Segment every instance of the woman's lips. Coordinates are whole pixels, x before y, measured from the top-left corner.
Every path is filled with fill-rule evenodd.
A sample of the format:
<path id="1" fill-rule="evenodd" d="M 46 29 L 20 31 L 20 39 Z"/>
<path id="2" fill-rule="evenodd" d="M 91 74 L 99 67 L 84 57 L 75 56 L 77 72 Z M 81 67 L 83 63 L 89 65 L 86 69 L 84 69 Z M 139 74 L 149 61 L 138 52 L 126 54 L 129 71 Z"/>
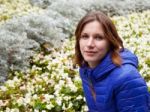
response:
<path id="1" fill-rule="evenodd" d="M 91 56 L 95 55 L 96 52 L 94 51 L 85 51 L 85 54 L 89 56 Z"/>

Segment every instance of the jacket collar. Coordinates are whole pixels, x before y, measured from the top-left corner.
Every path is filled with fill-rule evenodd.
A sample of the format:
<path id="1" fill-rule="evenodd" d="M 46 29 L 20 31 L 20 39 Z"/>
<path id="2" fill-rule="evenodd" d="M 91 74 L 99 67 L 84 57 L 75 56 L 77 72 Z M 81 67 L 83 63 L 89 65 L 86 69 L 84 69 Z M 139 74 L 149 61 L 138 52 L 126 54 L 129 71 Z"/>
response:
<path id="1" fill-rule="evenodd" d="M 98 79 L 106 76 L 106 74 L 115 68 L 118 67 L 118 66 L 113 63 L 111 57 L 111 52 L 108 52 L 103 59 L 102 59 L 100 64 L 99 64 L 94 68 L 89 68 L 85 63 L 80 69 L 80 71 L 82 71 L 80 74 L 82 75 L 86 73 L 93 77 L 93 78 Z M 121 56 L 123 61 L 122 64 L 122 65 L 125 64 L 130 64 L 136 67 L 137 69 L 138 65 L 138 60 L 136 56 L 127 49 L 123 49 L 125 50 L 120 51 L 120 56 Z"/>

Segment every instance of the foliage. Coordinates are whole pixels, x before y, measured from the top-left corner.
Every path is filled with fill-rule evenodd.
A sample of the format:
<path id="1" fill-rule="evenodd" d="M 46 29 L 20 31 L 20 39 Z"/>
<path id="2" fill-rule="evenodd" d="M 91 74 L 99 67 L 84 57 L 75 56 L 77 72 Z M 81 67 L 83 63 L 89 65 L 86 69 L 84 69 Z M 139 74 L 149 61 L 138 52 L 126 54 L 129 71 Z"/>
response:
<path id="1" fill-rule="evenodd" d="M 65 40 L 61 48 L 52 49 L 51 53 L 46 55 L 42 52 L 33 56 L 32 63 L 32 68 L 27 70 L 26 74 L 21 72 L 16 72 L 10 75 L 8 80 L 0 87 L 0 101 L 1 111 L 17 111 L 30 112 L 35 111 L 39 112 L 44 111 L 51 111 L 60 112 L 58 111 L 73 112 L 79 111 L 83 112 L 88 110 L 85 104 L 85 100 L 83 95 L 80 78 L 78 74 L 78 68 L 73 66 L 72 62 L 72 58 L 74 55 L 74 46 L 75 42 L 74 37 L 70 39 L 65 39 Z M 124 41 L 125 46 L 133 52 L 138 55 L 139 59 L 139 70 L 141 74 L 146 80 L 149 87 L 150 82 L 148 78 L 150 69 L 149 64 L 149 58 L 147 59 L 145 58 L 145 54 L 150 55 L 149 49 L 144 50 L 144 47 L 149 47 L 149 41 L 147 38 L 149 35 L 150 30 L 148 29 L 144 30 L 145 26 L 149 21 L 149 11 L 142 13 L 136 13 L 129 15 L 126 17 L 113 17 L 112 20 L 116 24 L 118 31 L 120 35 Z M 142 43 L 139 43 L 138 39 L 142 39 Z M 134 24 L 138 20 L 138 24 Z M 136 25 L 140 26 L 136 29 Z M 142 34 L 138 33 L 142 30 Z"/>
<path id="2" fill-rule="evenodd" d="M 26 15 L 31 12 L 39 12 L 37 11 L 41 12 L 42 10 L 40 8 L 31 6 L 31 5 L 28 0 L 0 0 L 0 24 L 4 23 L 6 20 L 10 19 L 14 18 L 13 17 Z"/>
<path id="3" fill-rule="evenodd" d="M 16 109 L 16 111 L 30 112 L 35 111 L 43 111 L 41 110 L 58 112 L 62 111 L 69 112 L 84 111 L 86 108 L 84 99 L 81 85 L 81 81 L 78 74 L 78 68 L 73 68 L 72 61 L 73 52 L 72 50 L 74 41 L 70 41 L 66 40 L 66 43 L 62 46 L 64 50 L 61 50 L 55 49 L 54 48 L 52 53 L 44 56 L 42 53 L 35 55 L 33 59 L 33 64 L 32 68 L 27 72 L 29 73 L 24 74 L 20 72 L 15 72 L 14 74 L 10 75 L 9 80 L 6 81 L 3 86 L 0 86 L 0 110 L 2 111 L 6 111 L 10 109 Z M 70 47 L 67 46 L 70 45 Z"/>
<path id="4" fill-rule="evenodd" d="M 30 0 L 30 3 L 34 6 L 29 5 L 29 1 L 17 0 L 0 0 L 0 8 L 3 8 L 1 17 L 0 36 L 0 82 L 2 82 L 0 88 L 0 112 L 20 112 L 40 112 L 50 111 L 57 112 L 64 111 L 66 112 L 87 111 L 81 85 L 81 81 L 78 74 L 78 68 L 72 65 L 72 58 L 74 54 L 74 46 L 75 42 L 73 34 L 78 20 L 87 12 L 93 10 L 101 10 L 109 15 L 119 14 L 124 16 L 114 16 L 111 18 L 116 26 L 120 36 L 123 39 L 125 47 L 129 49 L 137 55 L 139 59 L 139 71 L 146 81 L 148 86 L 150 87 L 150 47 L 150 11 L 144 11 L 141 13 L 133 13 L 129 15 L 124 15 L 131 11 L 135 11 L 138 6 L 138 11 L 144 10 L 144 8 L 140 9 L 138 4 L 143 4 L 145 1 L 145 9 L 148 9 L 149 1 L 145 0 L 140 2 L 139 0 L 136 4 L 132 1 L 125 0 L 122 2 L 113 1 L 89 0 L 78 1 L 70 0 Z M 126 8 L 124 8 L 122 4 L 126 4 Z M 131 1 L 133 5 L 128 5 Z M 35 7 L 39 5 L 39 8 Z M 4 8 L 7 13 L 5 13 Z M 8 8 L 4 7 L 8 6 Z M 2 19 L 6 17 L 6 19 Z"/>
<path id="5" fill-rule="evenodd" d="M 124 15 L 129 14 L 133 12 L 141 12 L 145 10 L 149 10 L 150 8 L 150 1 L 148 0 L 129 0 L 96 0 L 30 0 L 30 2 L 33 6 L 37 6 L 44 9 L 54 9 L 54 10 L 59 12 L 60 11 L 64 13 L 64 14 L 66 13 L 73 12 L 70 14 L 66 16 L 68 16 L 72 15 L 77 16 L 73 13 L 80 13 L 79 10 L 85 10 L 86 12 L 96 10 L 100 10 L 111 16 L 116 15 Z M 74 8 L 76 10 L 71 10 Z"/>

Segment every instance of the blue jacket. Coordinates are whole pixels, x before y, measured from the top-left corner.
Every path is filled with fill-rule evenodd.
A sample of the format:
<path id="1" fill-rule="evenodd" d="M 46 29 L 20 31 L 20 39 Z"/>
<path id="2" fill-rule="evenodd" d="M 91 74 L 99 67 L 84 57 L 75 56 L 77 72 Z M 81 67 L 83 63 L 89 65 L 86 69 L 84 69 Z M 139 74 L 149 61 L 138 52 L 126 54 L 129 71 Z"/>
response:
<path id="1" fill-rule="evenodd" d="M 86 100 L 87 105 L 89 109 L 89 112 L 150 112 L 150 95 L 148 91 L 148 88 L 144 79 L 142 78 L 137 69 L 138 65 L 138 60 L 136 56 L 128 50 L 124 48 L 124 50 L 120 52 L 120 54 L 123 60 L 122 65 L 119 67 L 112 63 L 110 56 L 111 53 L 107 53 L 105 57 L 101 60 L 101 63 L 94 68 L 93 69 L 89 68 L 85 65 L 83 65 L 80 69 L 80 76 L 82 80 L 82 84 L 84 93 Z M 94 96 L 95 93 L 95 98 Z"/>

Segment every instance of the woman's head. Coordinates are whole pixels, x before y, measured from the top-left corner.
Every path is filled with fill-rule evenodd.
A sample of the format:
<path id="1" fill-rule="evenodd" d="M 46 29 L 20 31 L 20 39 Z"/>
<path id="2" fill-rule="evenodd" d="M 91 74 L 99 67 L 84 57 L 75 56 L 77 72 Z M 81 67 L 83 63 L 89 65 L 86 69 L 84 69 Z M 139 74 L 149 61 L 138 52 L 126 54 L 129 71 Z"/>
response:
<path id="1" fill-rule="evenodd" d="M 79 65 L 80 67 L 85 61 L 91 67 L 93 67 L 97 65 L 105 55 L 107 52 L 111 51 L 112 53 L 111 55 L 113 63 L 117 65 L 121 65 L 121 58 L 119 55 L 120 48 L 123 48 L 123 43 L 119 36 L 115 27 L 112 21 L 106 15 L 101 12 L 97 11 L 93 12 L 91 12 L 84 16 L 79 22 L 76 29 L 75 34 L 76 38 L 75 51 L 75 63 Z"/>

